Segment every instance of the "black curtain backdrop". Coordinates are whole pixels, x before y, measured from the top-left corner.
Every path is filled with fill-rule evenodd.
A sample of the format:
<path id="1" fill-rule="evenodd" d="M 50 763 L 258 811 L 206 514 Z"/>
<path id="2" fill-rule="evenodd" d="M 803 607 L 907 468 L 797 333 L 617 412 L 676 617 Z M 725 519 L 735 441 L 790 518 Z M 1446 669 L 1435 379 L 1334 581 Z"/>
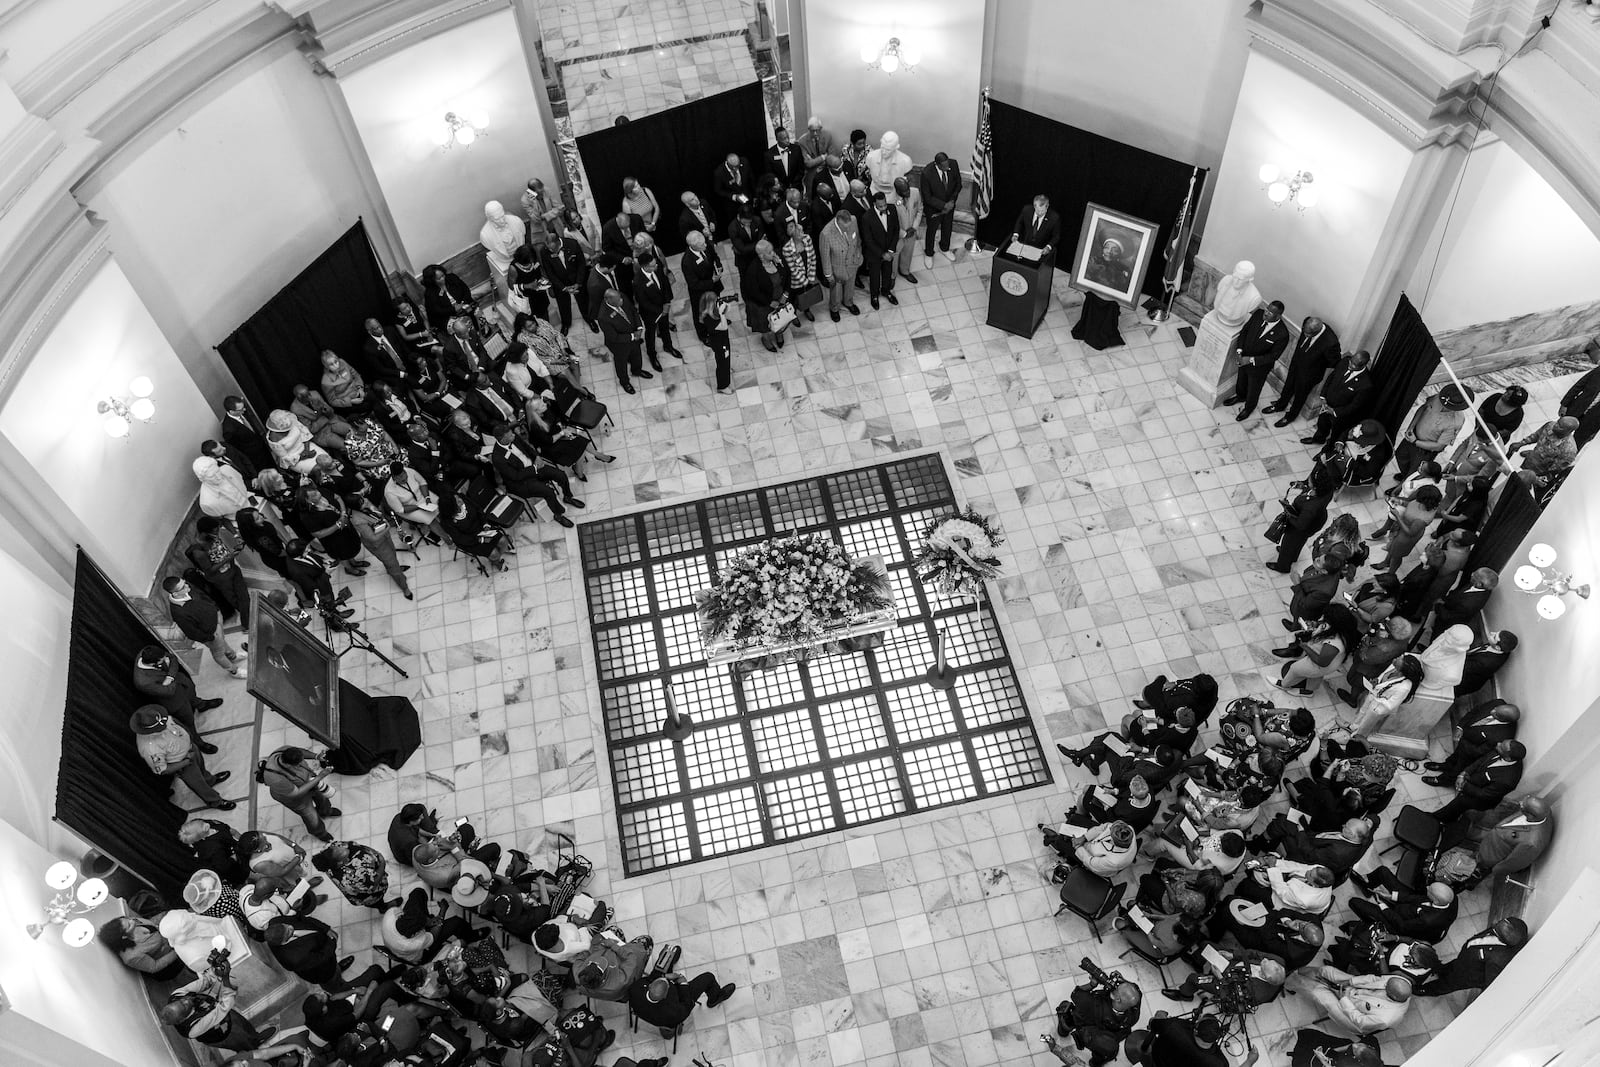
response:
<path id="1" fill-rule="evenodd" d="M 1387 331 L 1374 361 L 1374 370 L 1378 398 L 1372 418 L 1378 419 L 1392 440 L 1398 440 L 1403 421 L 1440 362 L 1441 354 L 1422 318 L 1406 295 L 1402 293 Z"/>
<path id="2" fill-rule="evenodd" d="M 1480 567 L 1487 567 L 1499 572 L 1513 559 L 1543 509 L 1523 479 L 1513 475 L 1507 479 L 1494 508 L 1484 525 L 1463 572 L 1467 574 Z"/>
<path id="3" fill-rule="evenodd" d="M 975 226 L 979 240 L 995 246 L 1007 240 L 1019 214 L 1040 192 L 1050 198 L 1052 208 L 1061 214 L 1062 246 L 1057 252 L 1058 268 L 1069 265 L 1077 244 L 1086 205 L 1092 202 L 1160 225 L 1155 249 L 1141 291 L 1152 298 L 1163 295 L 1164 254 L 1193 173 L 1193 164 L 1173 160 L 1040 116 L 991 98 L 991 130 L 993 142 L 995 193 L 991 214 Z M 1194 203 L 1198 205 L 1208 171 L 1202 168 L 1196 178 Z"/>
<path id="4" fill-rule="evenodd" d="M 663 213 L 653 237 L 664 253 L 676 254 L 685 248 L 678 227 L 681 193 L 693 190 L 718 213 L 718 233 L 725 234 L 729 220 L 720 217 L 721 207 L 711 195 L 711 174 L 731 150 L 748 159 L 756 176 L 763 172 L 763 155 L 767 146 L 762 86 L 754 83 L 577 138 L 577 144 L 602 223 L 614 216 L 620 208 L 622 180 L 631 175 L 654 193 Z"/>
<path id="5" fill-rule="evenodd" d="M 288 406 L 294 385 L 302 382 L 316 389 L 322 372 L 319 361 L 321 350 L 331 349 L 371 379 L 362 350 L 365 318 L 374 317 L 385 323 L 392 322 L 392 303 L 384 273 L 363 224 L 360 220 L 277 294 L 216 347 L 241 388 L 242 394 L 263 420 L 270 409 Z"/>
<path id="6" fill-rule="evenodd" d="M 141 647 L 160 643 L 93 561 L 80 549 L 77 554 L 61 759 L 58 771 L 55 818 L 151 885 L 169 901 L 177 900 L 194 864 L 176 835 L 187 814 L 169 801 L 173 780 L 153 774 L 138 755 L 129 720 L 135 709 L 148 701 L 132 687 L 133 662 Z"/>

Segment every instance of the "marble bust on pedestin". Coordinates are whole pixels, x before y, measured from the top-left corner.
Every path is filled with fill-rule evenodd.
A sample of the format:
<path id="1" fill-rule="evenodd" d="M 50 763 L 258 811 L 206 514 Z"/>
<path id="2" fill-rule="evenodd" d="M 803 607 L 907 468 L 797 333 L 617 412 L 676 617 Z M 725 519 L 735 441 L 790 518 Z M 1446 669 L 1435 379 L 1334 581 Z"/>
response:
<path id="1" fill-rule="evenodd" d="M 910 172 L 912 163 L 910 157 L 899 150 L 900 141 L 896 132 L 888 131 L 882 135 L 879 148 L 866 153 L 865 161 L 872 178 L 871 192 L 884 192 L 889 203 L 896 203 L 899 199 L 894 189 L 894 181 Z"/>
<path id="2" fill-rule="evenodd" d="M 1214 319 L 1217 325 L 1235 331 L 1242 327 L 1249 315 L 1261 305 L 1261 295 L 1254 283 L 1255 267 L 1250 261 L 1239 261 L 1230 275 L 1219 280 L 1212 310 L 1205 317 Z"/>

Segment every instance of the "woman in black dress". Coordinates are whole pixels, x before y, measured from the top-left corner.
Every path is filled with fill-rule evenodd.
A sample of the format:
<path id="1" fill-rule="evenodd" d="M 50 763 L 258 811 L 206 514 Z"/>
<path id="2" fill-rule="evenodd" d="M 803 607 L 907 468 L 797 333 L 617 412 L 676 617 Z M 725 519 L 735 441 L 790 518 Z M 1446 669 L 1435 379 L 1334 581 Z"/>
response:
<path id="1" fill-rule="evenodd" d="M 502 546 L 510 544 L 503 529 L 487 521 L 481 510 L 475 507 L 465 498 L 441 488 L 437 494 L 441 509 L 439 519 L 442 529 L 453 545 L 466 554 L 490 561 L 500 572 L 507 569 L 502 554 Z"/>
<path id="2" fill-rule="evenodd" d="M 415 305 L 411 300 L 403 298 L 395 302 L 395 328 L 414 352 L 428 352 L 439 343 L 437 338 Z"/>
<path id="3" fill-rule="evenodd" d="M 324 495 L 314 484 L 306 484 L 297 492 L 296 501 L 299 512 L 311 535 L 319 541 L 323 550 L 335 560 L 343 563 L 348 573 L 358 576 L 366 572 L 369 564 L 357 559 L 362 550 L 361 538 L 350 522 L 347 508 L 338 497 Z"/>
<path id="4" fill-rule="evenodd" d="M 253 550 L 267 567 L 282 577 L 288 578 L 286 546 L 279 534 L 256 508 L 244 508 L 235 515 L 240 537 L 246 546 Z"/>
<path id="5" fill-rule="evenodd" d="M 540 319 L 548 319 L 549 311 L 548 287 L 543 279 L 534 250 L 531 246 L 524 244 L 513 255 L 507 278 L 509 291 L 518 295 L 528 304 L 526 309 L 518 308 L 513 305 L 513 310 L 520 313 L 525 310 Z"/>
<path id="6" fill-rule="evenodd" d="M 425 297 L 424 302 L 427 319 L 434 333 L 443 336 L 451 319 L 464 315 L 473 315 L 476 311 L 476 305 L 470 289 L 459 277 L 437 264 L 432 264 L 424 268 L 423 277 Z"/>
<path id="7" fill-rule="evenodd" d="M 763 347 L 774 353 L 784 346 L 784 331 L 771 329 L 770 318 L 773 311 L 787 304 L 788 300 L 783 266 L 770 242 L 763 240 L 756 243 L 756 255 L 742 274 L 741 293 L 746 303 L 747 324 L 752 331 L 760 334 Z"/>
<path id="8" fill-rule="evenodd" d="M 553 394 L 540 392 L 530 397 L 525 408 L 528 442 L 545 458 L 558 466 L 570 468 L 579 461 L 593 442 L 586 433 L 571 427 L 561 426 L 556 419 L 552 404 Z M 587 481 L 580 473 L 578 479 Z"/>

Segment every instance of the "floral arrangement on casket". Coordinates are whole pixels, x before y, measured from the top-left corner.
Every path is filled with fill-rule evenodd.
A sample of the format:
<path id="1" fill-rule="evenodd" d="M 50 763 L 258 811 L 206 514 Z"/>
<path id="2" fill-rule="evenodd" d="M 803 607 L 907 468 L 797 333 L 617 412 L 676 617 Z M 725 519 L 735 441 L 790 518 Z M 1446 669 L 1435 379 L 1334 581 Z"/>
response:
<path id="1" fill-rule="evenodd" d="M 969 508 L 935 521 L 924 531 L 922 543 L 913 562 L 913 569 L 920 581 L 944 596 L 977 596 L 984 581 L 997 577 L 1000 571 L 999 557 L 995 549 L 1004 542 L 1004 537 L 988 518 Z"/>
<path id="2" fill-rule="evenodd" d="M 782 537 L 745 548 L 734 556 L 712 587 L 700 592 L 698 606 L 702 637 L 706 645 L 771 646 L 823 643 L 835 631 L 870 613 L 892 608 L 894 601 L 887 572 L 878 560 L 854 560 L 826 535 L 812 533 Z"/>

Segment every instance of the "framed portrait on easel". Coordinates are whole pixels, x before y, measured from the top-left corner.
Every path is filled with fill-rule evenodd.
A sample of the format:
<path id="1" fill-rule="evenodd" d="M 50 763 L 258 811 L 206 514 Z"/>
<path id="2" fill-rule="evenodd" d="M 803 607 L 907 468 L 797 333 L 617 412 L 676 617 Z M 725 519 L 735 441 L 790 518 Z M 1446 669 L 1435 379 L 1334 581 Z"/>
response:
<path id="1" fill-rule="evenodd" d="M 1070 269 L 1070 287 L 1133 308 L 1137 302 L 1155 247 L 1158 230 L 1157 224 L 1090 202 L 1086 207 L 1079 238 Z"/>

